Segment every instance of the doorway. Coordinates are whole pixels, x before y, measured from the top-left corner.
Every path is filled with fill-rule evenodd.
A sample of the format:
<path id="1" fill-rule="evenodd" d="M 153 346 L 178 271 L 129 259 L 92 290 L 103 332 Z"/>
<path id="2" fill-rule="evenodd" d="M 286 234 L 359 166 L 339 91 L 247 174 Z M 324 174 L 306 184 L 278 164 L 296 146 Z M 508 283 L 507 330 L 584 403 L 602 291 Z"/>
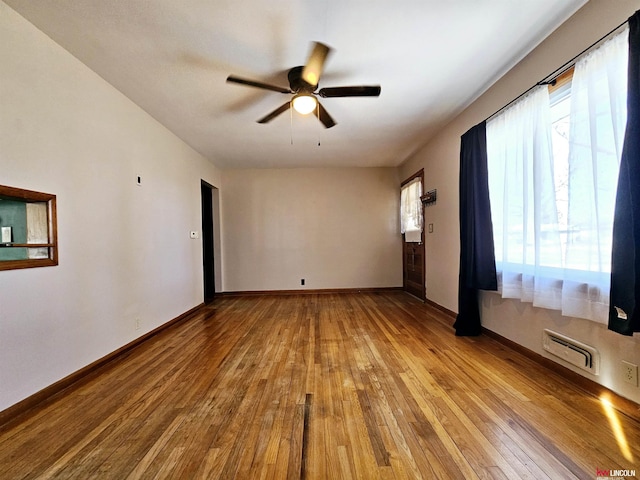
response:
<path id="1" fill-rule="evenodd" d="M 204 302 L 208 303 L 214 300 L 216 288 L 215 277 L 216 277 L 215 258 L 214 213 L 214 188 L 205 181 L 201 181 L 202 228 L 203 267 L 204 295 Z"/>

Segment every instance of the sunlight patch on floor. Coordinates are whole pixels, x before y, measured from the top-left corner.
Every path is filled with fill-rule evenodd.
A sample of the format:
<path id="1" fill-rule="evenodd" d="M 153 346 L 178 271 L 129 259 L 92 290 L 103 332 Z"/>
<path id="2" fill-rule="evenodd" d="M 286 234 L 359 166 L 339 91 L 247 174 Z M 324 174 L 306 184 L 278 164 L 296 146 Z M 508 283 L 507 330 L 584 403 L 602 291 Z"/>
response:
<path id="1" fill-rule="evenodd" d="M 601 395 L 600 400 L 604 411 L 610 423 L 612 431 L 615 437 L 621 452 L 625 459 L 631 462 L 633 461 L 633 457 L 617 414 L 614 408 L 606 395 Z"/>

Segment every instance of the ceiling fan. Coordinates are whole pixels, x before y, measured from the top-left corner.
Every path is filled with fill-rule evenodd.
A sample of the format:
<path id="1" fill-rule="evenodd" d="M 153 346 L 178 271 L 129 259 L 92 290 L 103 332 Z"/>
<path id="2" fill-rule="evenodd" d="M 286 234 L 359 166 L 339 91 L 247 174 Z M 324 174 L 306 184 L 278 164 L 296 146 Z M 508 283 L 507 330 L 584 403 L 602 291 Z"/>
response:
<path id="1" fill-rule="evenodd" d="M 294 95 L 291 99 L 258 121 L 258 123 L 266 123 L 292 107 L 301 114 L 313 113 L 327 129 L 333 127 L 336 123 L 316 97 L 319 96 L 324 98 L 333 97 L 380 96 L 381 86 L 354 86 L 322 88 L 316 91 L 326 61 L 331 48 L 319 42 L 314 42 L 311 52 L 305 65 L 292 68 L 288 72 L 289 88 L 282 87 L 242 78 L 232 75 L 228 76 L 227 82 L 236 83 L 249 86 Z"/>

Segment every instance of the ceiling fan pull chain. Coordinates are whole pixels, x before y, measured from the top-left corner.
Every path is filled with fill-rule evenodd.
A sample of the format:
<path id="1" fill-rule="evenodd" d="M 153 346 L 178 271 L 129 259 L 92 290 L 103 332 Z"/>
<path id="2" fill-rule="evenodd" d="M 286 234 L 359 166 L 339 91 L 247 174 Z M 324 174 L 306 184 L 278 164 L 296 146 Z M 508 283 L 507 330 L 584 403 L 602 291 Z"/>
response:
<path id="1" fill-rule="evenodd" d="M 290 113 L 290 140 L 292 146 L 293 144 L 293 113 L 292 102 L 291 100 L 289 109 Z"/>
<path id="2" fill-rule="evenodd" d="M 320 117 L 320 107 L 319 102 L 316 102 L 316 105 L 317 115 L 316 115 L 319 120 Z M 318 142 L 317 146 L 320 147 L 321 145 L 320 138 L 320 134 L 318 131 Z"/>

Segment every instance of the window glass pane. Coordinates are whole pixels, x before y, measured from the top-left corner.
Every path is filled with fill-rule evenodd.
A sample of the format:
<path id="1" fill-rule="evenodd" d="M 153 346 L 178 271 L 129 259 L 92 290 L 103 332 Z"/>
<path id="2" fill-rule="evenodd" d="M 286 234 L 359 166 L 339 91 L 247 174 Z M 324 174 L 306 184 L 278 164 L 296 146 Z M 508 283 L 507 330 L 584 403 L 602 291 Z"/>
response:
<path id="1" fill-rule="evenodd" d="M 418 177 L 408 183 L 401 188 L 401 233 L 413 230 L 422 230 L 422 204 L 420 198 L 422 194 L 422 179 Z"/>

